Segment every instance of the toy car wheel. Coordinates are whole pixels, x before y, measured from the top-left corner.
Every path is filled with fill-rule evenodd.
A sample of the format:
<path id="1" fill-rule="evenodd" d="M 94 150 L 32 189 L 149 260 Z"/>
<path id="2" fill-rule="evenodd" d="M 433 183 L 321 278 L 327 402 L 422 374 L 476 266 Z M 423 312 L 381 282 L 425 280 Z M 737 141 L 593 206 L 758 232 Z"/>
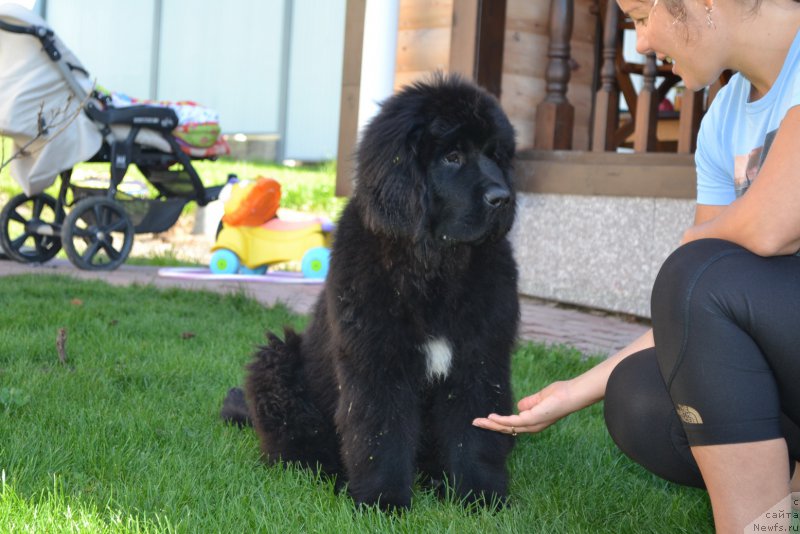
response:
<path id="1" fill-rule="evenodd" d="M 45 194 L 39 194 L 31 197 L 21 194 L 15 196 L 5 205 L 0 213 L 0 244 L 6 255 L 17 261 L 25 263 L 38 263 L 45 262 L 51 259 L 58 253 L 62 246 L 61 239 L 56 230 L 57 226 L 63 218 L 63 211 L 60 215 L 56 210 L 56 201 L 52 196 Z"/>
<path id="2" fill-rule="evenodd" d="M 250 268 L 242 264 L 239 269 L 239 274 L 254 275 L 263 275 L 268 271 L 267 265 L 264 265 L 253 268 Z"/>
<path id="3" fill-rule="evenodd" d="M 212 254 L 209 267 L 211 272 L 214 274 L 238 274 L 241 263 L 238 256 L 232 251 L 228 249 L 219 249 Z"/>
<path id="4" fill-rule="evenodd" d="M 330 250 L 324 247 L 315 247 L 307 251 L 304 255 L 301 262 L 301 269 L 304 276 L 308 278 L 323 279 L 327 276 L 330 263 Z"/>
<path id="5" fill-rule="evenodd" d="M 69 259 L 78 268 L 86 270 L 112 270 L 117 268 L 127 259 L 132 247 L 134 235 L 134 227 L 128 215 L 120 204 L 108 198 L 96 196 L 83 199 L 74 205 L 65 219 L 62 231 L 62 243 Z"/>

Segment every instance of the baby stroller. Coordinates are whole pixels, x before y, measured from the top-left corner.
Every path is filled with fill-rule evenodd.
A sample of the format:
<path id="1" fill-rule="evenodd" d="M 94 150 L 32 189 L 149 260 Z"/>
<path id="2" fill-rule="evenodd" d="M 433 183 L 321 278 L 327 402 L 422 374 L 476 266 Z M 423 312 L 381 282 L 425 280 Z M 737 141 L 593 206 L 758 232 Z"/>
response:
<path id="1" fill-rule="evenodd" d="M 151 103 L 123 102 L 96 89 L 87 72 L 39 16 L 15 4 L 0 5 L 0 135 L 12 138 L 14 155 L 8 170 L 25 192 L 10 199 L 0 212 L 0 247 L 11 258 L 21 262 L 47 262 L 63 248 L 72 264 L 84 270 L 116 269 L 130 253 L 135 233 L 163 232 L 173 226 L 187 203 L 193 201 L 202 206 L 216 199 L 222 186 L 205 188 L 192 164 L 192 160 L 213 159 L 230 151 L 213 122 L 194 123 L 212 132 L 210 142 L 190 144 L 184 139 L 198 138 L 178 116 L 214 113 L 189 102 L 174 106 Z M 83 161 L 110 163 L 110 178 L 100 188 L 71 183 L 73 165 Z M 152 199 L 149 188 L 142 184 L 145 194 L 129 194 L 122 182 L 130 165 L 135 165 L 157 193 Z M 43 192 L 55 182 L 60 175 L 57 198 Z"/>

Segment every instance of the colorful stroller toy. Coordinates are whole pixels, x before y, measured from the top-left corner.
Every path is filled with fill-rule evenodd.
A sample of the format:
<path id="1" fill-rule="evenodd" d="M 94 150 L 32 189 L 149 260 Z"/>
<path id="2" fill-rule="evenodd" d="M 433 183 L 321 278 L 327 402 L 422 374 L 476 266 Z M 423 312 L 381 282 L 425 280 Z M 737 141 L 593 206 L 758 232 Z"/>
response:
<path id="1" fill-rule="evenodd" d="M 217 198 L 222 186 L 205 188 L 192 165 L 192 160 L 213 159 L 230 151 L 220 133 L 216 114 L 193 103 L 143 103 L 98 90 L 83 67 L 39 16 L 13 3 L 0 5 L 0 135 L 11 137 L 13 144 L 10 172 L 25 192 L 10 199 L 0 212 L 0 246 L 9 257 L 21 262 L 47 262 L 63 247 L 71 263 L 84 270 L 115 269 L 125 261 L 131 250 L 134 233 L 162 232 L 174 225 L 186 204 L 193 201 L 202 206 Z M 93 188 L 71 183 L 72 167 L 81 161 L 110 163 L 110 178 L 106 188 Z M 155 198 L 127 194 L 121 184 L 130 165 L 135 165 L 157 192 Z M 61 181 L 57 199 L 43 192 L 59 177 Z"/>

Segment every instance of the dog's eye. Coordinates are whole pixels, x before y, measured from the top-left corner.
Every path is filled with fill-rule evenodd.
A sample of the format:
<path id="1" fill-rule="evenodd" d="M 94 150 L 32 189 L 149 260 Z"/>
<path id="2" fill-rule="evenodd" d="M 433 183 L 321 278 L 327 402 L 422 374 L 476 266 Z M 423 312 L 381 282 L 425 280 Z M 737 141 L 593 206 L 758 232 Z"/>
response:
<path id="1" fill-rule="evenodd" d="M 492 144 L 484 147 L 482 152 L 484 156 L 496 162 L 502 161 L 502 154 L 500 148 L 498 144 Z"/>
<path id="2" fill-rule="evenodd" d="M 457 151 L 453 151 L 448 153 L 444 156 L 444 160 L 446 163 L 460 165 L 463 161 L 461 153 Z"/>

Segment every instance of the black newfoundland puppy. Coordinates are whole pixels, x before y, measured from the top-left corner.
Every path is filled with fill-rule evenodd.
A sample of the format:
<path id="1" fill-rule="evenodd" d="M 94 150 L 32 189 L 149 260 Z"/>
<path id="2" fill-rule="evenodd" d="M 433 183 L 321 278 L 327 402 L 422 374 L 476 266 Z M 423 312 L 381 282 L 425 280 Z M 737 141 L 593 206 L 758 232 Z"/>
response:
<path id="1" fill-rule="evenodd" d="M 514 219 L 515 199 L 510 170 L 515 148 L 514 131 L 495 98 L 463 79 L 438 75 L 428 82 L 411 85 L 387 100 L 365 131 L 358 150 L 356 189 L 338 224 L 328 278 L 305 334 L 299 335 L 287 329 L 283 341 L 272 334 L 249 365 L 245 387 L 246 409 L 240 390 L 231 390 L 223 409 L 223 418 L 241 423 L 251 418 L 268 461 L 297 462 L 339 477 L 357 503 L 376 504 L 385 509 L 409 507 L 417 470 L 440 488 L 449 487 L 459 499 L 497 505 L 505 501 L 508 482 L 505 460 L 513 445 L 513 437 L 472 427 L 471 420 L 488 413 L 511 413 L 510 356 L 518 325 L 517 271 L 506 235 Z"/>

